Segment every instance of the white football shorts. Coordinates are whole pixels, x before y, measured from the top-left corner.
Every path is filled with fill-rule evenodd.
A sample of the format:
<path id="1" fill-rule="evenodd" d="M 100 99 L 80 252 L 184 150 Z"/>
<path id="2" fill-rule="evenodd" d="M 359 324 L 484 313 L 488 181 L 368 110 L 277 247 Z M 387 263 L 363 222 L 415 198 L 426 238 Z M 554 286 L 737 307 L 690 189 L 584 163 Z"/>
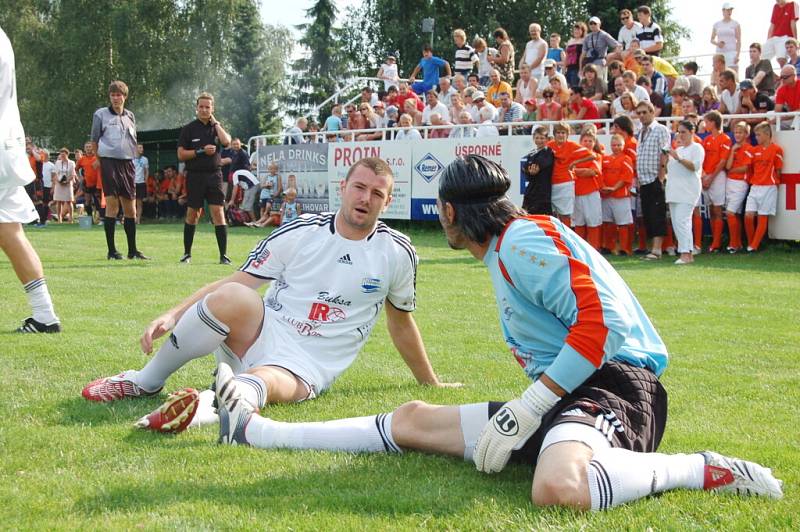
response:
<path id="1" fill-rule="evenodd" d="M 562 216 L 572 216 L 574 209 L 575 196 L 574 191 L 574 181 L 552 185 L 551 196 L 551 201 L 554 214 Z"/>
<path id="2" fill-rule="evenodd" d="M 23 186 L 12 186 L 10 187 L 0 187 L 0 223 L 17 223 L 26 224 L 38 220 L 39 216 L 31 200 Z"/>
<path id="3" fill-rule="evenodd" d="M 613 223 L 617 225 L 626 225 L 633 224 L 633 217 L 631 209 L 631 202 L 629 197 L 617 198 L 602 198 L 602 219 L 604 223 Z"/>
<path id="4" fill-rule="evenodd" d="M 602 206 L 599 191 L 595 191 L 590 194 L 575 196 L 574 209 L 572 217 L 573 225 L 578 226 L 598 227 L 602 224 Z"/>
<path id="5" fill-rule="evenodd" d="M 728 179 L 726 185 L 726 201 L 725 203 L 727 212 L 735 213 L 737 214 L 741 213 L 748 194 L 749 186 L 747 182 L 743 180 Z"/>
<path id="6" fill-rule="evenodd" d="M 748 212 L 757 212 L 758 215 L 775 215 L 777 207 L 778 185 L 752 185 L 747 197 L 745 211 Z"/>

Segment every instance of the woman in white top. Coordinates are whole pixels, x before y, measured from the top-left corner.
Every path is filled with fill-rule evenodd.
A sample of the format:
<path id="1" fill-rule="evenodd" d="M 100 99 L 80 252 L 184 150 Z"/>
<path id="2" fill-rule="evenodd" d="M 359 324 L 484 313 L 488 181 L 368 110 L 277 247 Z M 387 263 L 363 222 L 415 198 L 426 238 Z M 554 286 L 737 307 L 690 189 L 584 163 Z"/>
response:
<path id="1" fill-rule="evenodd" d="M 521 104 L 530 99 L 535 98 L 538 84 L 537 79 L 532 76 L 531 69 L 527 63 L 523 63 L 520 69 L 520 78 L 517 83 L 516 90 L 515 101 Z"/>
<path id="2" fill-rule="evenodd" d="M 395 140 L 421 140 L 421 134 L 417 130 L 412 128 L 413 119 L 409 114 L 405 113 L 400 116 L 399 123 L 399 128 L 395 136 Z"/>
<path id="3" fill-rule="evenodd" d="M 701 195 L 701 172 L 705 153 L 703 147 L 693 141 L 695 125 L 689 121 L 683 120 L 678 125 L 676 141 L 677 148 L 668 150 L 667 179 L 665 197 L 669 207 L 672 223 L 678 246 L 679 257 L 674 263 L 680 265 L 693 263 L 693 254 L 692 214 L 695 205 Z"/>
<path id="4" fill-rule="evenodd" d="M 63 147 L 59 152 L 58 158 L 55 164 L 56 178 L 53 184 L 53 198 L 56 204 L 56 213 L 58 222 L 61 223 L 65 218 L 73 222 L 72 207 L 74 201 L 73 184 L 76 177 L 74 161 L 69 159 L 69 150 Z"/>
<path id="5" fill-rule="evenodd" d="M 397 88 L 399 84 L 399 74 L 398 69 L 394 55 L 388 55 L 375 76 L 384 81 L 384 90 L 388 91 L 391 86 Z"/>
<path id="6" fill-rule="evenodd" d="M 741 50 L 741 29 L 739 23 L 731 18 L 733 7 L 731 3 L 725 2 L 722 7 L 723 19 L 715 23 L 712 28 L 710 43 L 716 46 L 716 53 L 725 55 L 725 66 L 732 69 L 738 73 L 738 63 Z"/>

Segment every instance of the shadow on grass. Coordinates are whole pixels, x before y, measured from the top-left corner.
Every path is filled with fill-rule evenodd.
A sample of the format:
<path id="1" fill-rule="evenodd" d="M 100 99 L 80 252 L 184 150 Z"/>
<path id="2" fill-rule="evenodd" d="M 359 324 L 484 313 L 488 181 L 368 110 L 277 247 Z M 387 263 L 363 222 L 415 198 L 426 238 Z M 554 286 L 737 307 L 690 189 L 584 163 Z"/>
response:
<path id="1" fill-rule="evenodd" d="M 157 408 L 166 398 L 166 394 L 160 394 L 156 396 L 144 399 L 133 399 L 117 401 L 106 403 L 100 403 L 87 400 L 80 395 L 80 390 L 76 390 L 74 397 L 70 397 L 59 402 L 54 410 L 59 415 L 53 421 L 54 425 L 72 426 L 99 425 L 128 423 L 132 426 L 136 420 Z"/>
<path id="2" fill-rule="evenodd" d="M 356 515 L 368 518 L 433 514 L 439 518 L 473 511 L 475 501 L 491 501 L 501 507 L 531 507 L 529 498 L 531 477 L 529 466 L 511 466 L 501 475 L 489 476 L 478 473 L 472 465 L 450 458 L 417 455 L 395 456 L 312 452 L 300 459 L 289 451 L 220 448 L 215 478 L 150 478 L 105 485 L 101 493 L 76 500 L 75 510 L 92 515 L 106 513 L 109 508 L 125 512 L 152 511 L 156 509 L 216 506 L 219 512 L 227 506 L 235 507 L 237 513 L 267 513 L 271 519 L 291 518 L 299 512 Z M 188 477 L 193 468 L 190 456 L 174 477 Z"/>

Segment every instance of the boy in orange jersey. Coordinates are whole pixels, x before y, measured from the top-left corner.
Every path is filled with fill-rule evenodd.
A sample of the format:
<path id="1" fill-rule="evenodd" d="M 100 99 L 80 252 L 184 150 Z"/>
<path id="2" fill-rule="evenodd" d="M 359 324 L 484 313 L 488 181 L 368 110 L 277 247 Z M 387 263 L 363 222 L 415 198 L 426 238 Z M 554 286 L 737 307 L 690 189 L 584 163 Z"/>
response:
<path id="1" fill-rule="evenodd" d="M 589 151 L 592 159 L 588 161 L 577 163 L 574 170 L 576 178 L 574 189 L 575 193 L 575 200 L 573 220 L 575 232 L 597 250 L 601 248 L 602 206 L 599 191 L 602 184 L 602 148 L 597 141 L 595 129 L 591 128 L 581 133 L 580 144 Z"/>
<path id="2" fill-rule="evenodd" d="M 749 186 L 748 181 L 753 158 L 753 146 L 749 143 L 750 127 L 746 122 L 742 121 L 737 123 L 734 129 L 735 143 L 732 147 L 726 163 L 727 176 L 726 195 L 726 216 L 729 233 L 729 244 L 727 248 L 728 252 L 733 254 L 741 250 L 742 246 L 741 232 L 742 228 L 739 216 L 746 200 Z"/>
<path id="3" fill-rule="evenodd" d="M 751 187 L 747 198 L 745 210 L 745 225 L 748 241 L 747 252 L 754 252 L 758 250 L 761 242 L 767 231 L 768 223 L 768 216 L 776 214 L 778 187 L 780 181 L 783 164 L 783 149 L 772 141 L 772 130 L 768 122 L 762 122 L 754 128 L 758 144 L 753 151 L 752 173 L 750 181 Z"/>
<path id="4" fill-rule="evenodd" d="M 552 175 L 552 186 L 551 197 L 553 212 L 565 225 L 572 226 L 571 219 L 573 213 L 575 196 L 574 183 L 575 178 L 574 171 L 575 164 L 594 160 L 594 156 L 590 154 L 588 150 L 577 143 L 568 139 L 571 130 L 569 125 L 565 122 L 560 122 L 553 127 L 554 135 L 554 140 L 548 143 L 554 155 L 554 163 Z"/>
<path id="5" fill-rule="evenodd" d="M 86 210 L 87 215 L 92 216 L 96 224 L 101 219 L 104 214 L 100 204 L 100 197 L 102 190 L 102 181 L 100 178 L 100 171 L 99 164 L 94 149 L 94 145 L 90 142 L 86 142 L 84 146 L 84 155 L 76 161 L 76 172 L 80 174 L 83 178 Z"/>
<path id="6" fill-rule="evenodd" d="M 712 235 L 712 242 L 708 252 L 714 253 L 718 252 L 721 246 L 721 242 L 724 225 L 722 217 L 722 211 L 725 201 L 727 176 L 725 170 L 732 143 L 727 135 L 722 130 L 722 115 L 716 111 L 709 111 L 704 117 L 705 129 L 710 133 L 703 141 L 705 156 L 701 178 L 704 198 L 710 206 Z"/>
<path id="7" fill-rule="evenodd" d="M 611 154 L 603 157 L 603 185 L 600 191 L 602 198 L 602 209 L 604 226 L 612 226 L 618 230 L 621 252 L 626 255 L 632 255 L 633 227 L 633 219 L 630 204 L 630 188 L 633 184 L 635 163 L 631 159 L 625 149 L 625 140 L 622 135 L 614 134 L 611 140 Z M 616 241 L 604 244 L 611 250 L 616 249 Z M 614 234 L 608 228 L 605 234 Z"/>
<path id="8" fill-rule="evenodd" d="M 623 151 L 631 160 L 634 170 L 634 183 L 628 189 L 631 212 L 637 212 L 634 232 L 638 232 L 638 247 L 636 253 L 647 253 L 647 236 L 641 209 L 636 193 L 635 184 L 638 141 L 635 136 L 634 124 L 631 118 L 625 115 L 619 115 L 612 122 L 611 134 L 621 135 L 624 140 L 624 147 Z M 610 250 L 616 247 L 617 236 L 617 227 L 613 224 L 604 225 L 604 248 Z M 633 233 L 630 238 L 633 239 Z"/>

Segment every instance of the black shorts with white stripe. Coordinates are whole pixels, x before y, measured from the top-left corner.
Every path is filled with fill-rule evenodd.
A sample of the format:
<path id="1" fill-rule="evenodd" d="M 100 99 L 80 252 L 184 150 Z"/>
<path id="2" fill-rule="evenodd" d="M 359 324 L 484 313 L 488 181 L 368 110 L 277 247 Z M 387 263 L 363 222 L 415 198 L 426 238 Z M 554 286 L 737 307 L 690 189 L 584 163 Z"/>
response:
<path id="1" fill-rule="evenodd" d="M 519 463 L 536 464 L 543 439 L 550 429 L 562 423 L 580 423 L 594 427 L 608 439 L 612 446 L 639 452 L 653 452 L 658 448 L 664 432 L 667 415 L 667 393 L 657 378 L 650 370 L 612 361 L 607 363 L 590 377 L 587 381 L 571 393 L 565 396 L 543 417 L 541 426 L 521 449 L 512 453 L 511 461 Z M 488 417 L 492 416 L 505 404 L 500 402 L 489 402 Z"/>

